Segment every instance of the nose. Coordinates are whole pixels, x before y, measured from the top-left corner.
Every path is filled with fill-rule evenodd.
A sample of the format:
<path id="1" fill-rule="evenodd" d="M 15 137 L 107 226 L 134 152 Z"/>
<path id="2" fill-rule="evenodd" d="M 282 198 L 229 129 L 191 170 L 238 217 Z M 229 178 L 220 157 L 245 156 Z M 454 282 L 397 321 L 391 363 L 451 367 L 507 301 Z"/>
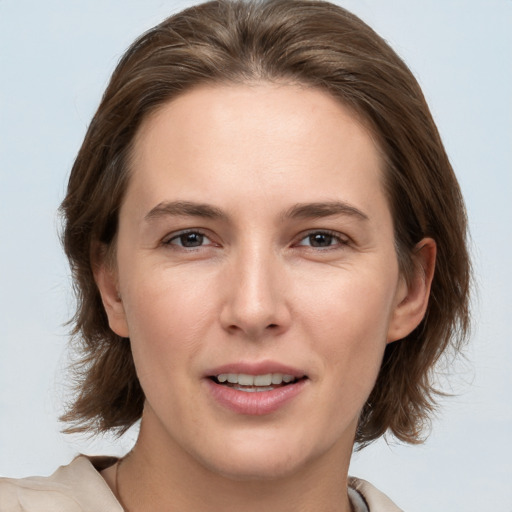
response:
<path id="1" fill-rule="evenodd" d="M 291 319 L 290 308 L 286 298 L 286 289 L 283 268 L 278 255 L 274 254 L 267 248 L 253 247 L 240 253 L 228 266 L 223 284 L 225 297 L 220 318 L 222 327 L 231 334 L 239 335 L 251 340 L 258 340 L 270 336 L 276 336 L 285 332 L 289 327 Z"/>

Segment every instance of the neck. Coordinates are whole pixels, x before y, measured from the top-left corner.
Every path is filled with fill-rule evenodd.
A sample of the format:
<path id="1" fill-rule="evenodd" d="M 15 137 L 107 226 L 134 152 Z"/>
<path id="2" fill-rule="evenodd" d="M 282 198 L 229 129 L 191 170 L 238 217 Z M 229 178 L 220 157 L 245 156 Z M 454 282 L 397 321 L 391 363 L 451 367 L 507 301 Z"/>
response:
<path id="1" fill-rule="evenodd" d="M 117 494 L 128 512 L 138 512 L 142 510 L 156 510 L 197 512 L 207 510 L 212 512 L 239 509 L 245 512 L 301 512 L 350 512 L 350 507 L 347 494 L 347 474 L 351 451 L 336 449 L 304 464 L 302 468 L 271 478 L 259 478 L 255 477 L 240 479 L 220 474 L 196 460 L 178 446 L 168 442 L 163 443 L 158 431 L 143 422 L 139 438 L 133 450 L 124 460 L 119 470 Z"/>

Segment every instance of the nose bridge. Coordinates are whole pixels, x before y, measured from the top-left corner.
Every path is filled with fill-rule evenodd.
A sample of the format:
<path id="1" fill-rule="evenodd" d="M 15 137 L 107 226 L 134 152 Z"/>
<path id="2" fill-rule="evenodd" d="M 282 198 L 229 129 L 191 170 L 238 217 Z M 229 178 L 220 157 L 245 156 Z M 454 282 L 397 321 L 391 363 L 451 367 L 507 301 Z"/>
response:
<path id="1" fill-rule="evenodd" d="M 280 332 L 286 327 L 289 317 L 284 296 L 279 277 L 282 273 L 281 262 L 279 257 L 273 249 L 268 241 L 253 239 L 251 241 L 240 246 L 230 266 L 229 291 L 223 314 L 223 325 L 231 331 L 240 331 L 251 337 L 258 337 L 269 331 Z"/>

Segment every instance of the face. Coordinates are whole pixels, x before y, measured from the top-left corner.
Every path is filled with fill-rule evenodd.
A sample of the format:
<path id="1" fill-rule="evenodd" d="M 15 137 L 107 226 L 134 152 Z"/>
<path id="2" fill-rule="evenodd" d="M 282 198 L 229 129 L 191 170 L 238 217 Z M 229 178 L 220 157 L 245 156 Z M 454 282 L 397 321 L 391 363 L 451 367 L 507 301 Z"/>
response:
<path id="1" fill-rule="evenodd" d="M 353 114 L 325 93 L 314 89 L 264 84 L 255 85 L 214 86 L 195 89 L 166 104 L 144 122 L 135 141 L 131 180 L 120 213 L 115 271 L 102 266 L 96 276 L 113 330 L 130 339 L 137 372 L 147 400 L 143 417 L 141 437 L 146 429 L 158 440 L 160 453 L 179 454 L 209 470 L 237 478 L 265 478 L 288 474 L 322 460 L 349 459 L 360 411 L 375 382 L 386 344 L 407 334 L 421 318 L 407 313 L 411 292 L 400 275 L 394 245 L 393 222 L 383 188 L 382 163 L 373 139 Z"/>

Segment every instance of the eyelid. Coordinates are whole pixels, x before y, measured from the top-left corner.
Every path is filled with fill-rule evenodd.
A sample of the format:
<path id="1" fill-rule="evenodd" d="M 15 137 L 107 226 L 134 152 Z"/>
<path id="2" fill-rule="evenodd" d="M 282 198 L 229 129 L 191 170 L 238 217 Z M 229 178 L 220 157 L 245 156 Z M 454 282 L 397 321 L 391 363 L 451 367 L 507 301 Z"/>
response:
<path id="1" fill-rule="evenodd" d="M 320 229 L 312 229 L 302 232 L 296 237 L 296 241 L 291 245 L 296 246 L 300 246 L 318 250 L 335 249 L 344 246 L 350 245 L 351 241 L 350 237 L 343 233 L 328 229 Z M 219 244 L 215 242 L 209 231 L 201 228 L 187 228 L 167 234 L 160 243 L 165 246 L 172 246 L 184 249 L 188 251 L 213 245 L 215 246 L 219 246 Z M 171 243 L 182 236 L 191 233 L 195 233 L 200 235 L 207 239 L 210 243 L 194 247 L 184 247 L 178 244 Z M 335 239 L 338 243 L 333 245 L 324 247 L 316 247 L 304 244 L 304 246 L 300 243 L 310 236 L 315 234 L 320 234 L 329 236 Z"/>
<path id="2" fill-rule="evenodd" d="M 346 235 L 337 231 L 326 229 L 312 229 L 301 233 L 298 235 L 297 240 L 294 244 L 294 246 L 298 246 L 307 247 L 316 250 L 336 249 L 340 246 L 346 246 L 351 243 L 351 239 Z M 338 243 L 334 245 L 323 247 L 314 247 L 310 245 L 301 245 L 300 241 L 301 242 L 310 236 L 315 234 L 319 234 L 326 235 L 333 237 Z"/>
<path id="3" fill-rule="evenodd" d="M 199 228 L 189 228 L 176 231 L 168 234 L 162 239 L 161 244 L 165 246 L 172 246 L 181 248 L 189 251 L 195 249 L 211 245 L 218 245 L 213 242 L 212 236 L 208 234 L 206 230 Z M 177 239 L 184 235 L 190 234 L 191 233 L 198 234 L 206 238 L 210 243 L 210 244 L 203 245 L 195 247 L 186 247 L 176 244 L 171 243 Z"/>

